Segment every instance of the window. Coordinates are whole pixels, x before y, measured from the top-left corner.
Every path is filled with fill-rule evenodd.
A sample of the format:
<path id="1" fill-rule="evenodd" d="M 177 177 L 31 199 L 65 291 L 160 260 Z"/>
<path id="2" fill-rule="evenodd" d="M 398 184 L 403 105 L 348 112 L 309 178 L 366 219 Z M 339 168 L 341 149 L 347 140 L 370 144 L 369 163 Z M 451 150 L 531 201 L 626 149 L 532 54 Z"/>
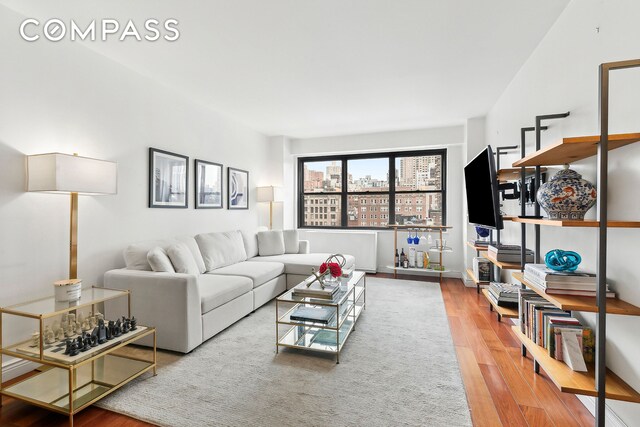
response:
<path id="1" fill-rule="evenodd" d="M 298 198 L 299 214 L 298 222 L 300 227 L 323 227 L 354 228 L 365 227 L 378 228 L 387 227 L 389 223 L 408 224 L 423 223 L 426 218 L 432 218 L 435 225 L 446 225 L 446 150 L 426 150 L 411 152 L 382 153 L 304 158 L 298 160 L 299 194 Z M 389 214 L 372 215 L 368 212 L 384 212 Z M 324 214 L 313 217 L 315 212 Z"/>

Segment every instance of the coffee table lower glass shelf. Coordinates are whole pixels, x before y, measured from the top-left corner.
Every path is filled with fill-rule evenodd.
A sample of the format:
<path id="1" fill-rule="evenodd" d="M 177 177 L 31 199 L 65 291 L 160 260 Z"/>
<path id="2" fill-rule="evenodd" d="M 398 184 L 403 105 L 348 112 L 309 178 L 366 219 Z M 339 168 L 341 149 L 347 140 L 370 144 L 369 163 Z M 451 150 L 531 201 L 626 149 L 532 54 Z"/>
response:
<path id="1" fill-rule="evenodd" d="M 348 279 L 342 279 L 341 292 L 343 292 L 335 301 L 296 297 L 291 289 L 276 299 L 276 352 L 282 347 L 329 353 L 336 355 L 336 363 L 339 363 L 339 355 L 350 333 L 355 330 L 356 323 L 365 308 L 366 298 L 366 278 L 364 272 L 354 272 L 352 277 Z M 299 307 L 322 307 L 335 312 L 328 323 L 296 320 L 290 318 Z"/>

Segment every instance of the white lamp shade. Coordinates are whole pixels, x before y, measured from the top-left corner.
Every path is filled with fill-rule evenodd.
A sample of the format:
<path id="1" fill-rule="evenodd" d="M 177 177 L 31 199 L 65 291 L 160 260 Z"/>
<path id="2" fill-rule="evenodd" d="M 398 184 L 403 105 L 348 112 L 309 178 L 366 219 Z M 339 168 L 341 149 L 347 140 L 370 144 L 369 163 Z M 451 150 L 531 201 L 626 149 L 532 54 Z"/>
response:
<path id="1" fill-rule="evenodd" d="M 77 193 L 90 195 L 117 194 L 117 163 L 108 161 L 58 153 L 49 153 L 27 156 L 27 191 L 34 192 L 40 191 L 45 192 Z"/>
<path id="2" fill-rule="evenodd" d="M 270 186 L 266 186 L 262 187 L 257 187 L 256 194 L 256 198 L 257 202 L 277 202 L 282 201 L 282 190 L 280 187 Z"/>

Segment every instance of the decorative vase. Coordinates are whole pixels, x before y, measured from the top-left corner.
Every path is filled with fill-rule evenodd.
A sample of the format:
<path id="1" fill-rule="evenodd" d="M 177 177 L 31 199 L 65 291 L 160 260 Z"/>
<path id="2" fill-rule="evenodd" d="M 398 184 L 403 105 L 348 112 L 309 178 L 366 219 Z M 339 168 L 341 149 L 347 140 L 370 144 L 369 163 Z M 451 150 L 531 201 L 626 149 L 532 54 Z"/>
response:
<path id="1" fill-rule="evenodd" d="M 555 174 L 548 182 L 542 185 L 537 193 L 537 200 L 540 205 L 547 213 L 550 219 L 558 219 L 583 220 L 586 212 L 595 205 L 597 192 L 593 184 L 582 178 L 580 174 L 573 170 L 569 169 L 569 165 L 564 165 L 564 169 Z"/>

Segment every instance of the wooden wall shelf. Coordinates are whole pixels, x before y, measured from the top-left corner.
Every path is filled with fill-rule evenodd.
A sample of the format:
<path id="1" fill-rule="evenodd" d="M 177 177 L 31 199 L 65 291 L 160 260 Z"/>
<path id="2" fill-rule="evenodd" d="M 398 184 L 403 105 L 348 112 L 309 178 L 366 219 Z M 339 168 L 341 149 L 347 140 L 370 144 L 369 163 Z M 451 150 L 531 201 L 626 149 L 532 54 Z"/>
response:
<path id="1" fill-rule="evenodd" d="M 600 135 L 586 136 L 564 138 L 560 141 L 550 145 L 527 156 L 513 163 L 512 167 L 552 165 L 560 165 L 577 161 L 596 155 L 597 150 L 597 146 L 600 140 Z M 635 142 L 640 141 L 640 133 L 628 133 L 626 134 L 619 134 L 609 135 L 609 151 Z"/>
<path id="2" fill-rule="evenodd" d="M 496 312 L 498 316 L 498 321 L 501 321 L 501 317 L 510 318 L 519 318 L 518 309 L 514 308 L 503 307 L 496 304 L 490 299 L 489 294 L 489 289 L 482 289 L 483 294 L 489 303 L 492 310 Z"/>
<path id="3" fill-rule="evenodd" d="M 565 363 L 552 358 L 548 354 L 547 350 L 533 342 L 522 333 L 519 326 L 512 326 L 512 330 L 517 337 L 527 349 L 532 356 L 541 366 L 556 386 L 563 392 L 592 396 L 597 396 L 597 392 L 595 387 L 594 364 L 587 364 L 588 372 L 577 372 L 568 367 Z M 640 402 L 640 394 L 615 374 L 607 369 L 606 378 L 606 397 L 610 399 L 632 402 Z"/>
<path id="4" fill-rule="evenodd" d="M 599 221 L 593 220 L 554 220 L 545 218 L 539 219 L 514 217 L 511 221 L 513 222 L 535 224 L 550 226 L 565 227 L 593 227 L 591 228 L 599 227 Z M 615 220 L 607 222 L 609 228 L 640 228 L 640 221 L 620 221 Z"/>
<path id="5" fill-rule="evenodd" d="M 531 289 L 557 307 L 563 310 L 590 312 L 598 312 L 598 308 L 595 297 L 581 297 L 577 296 L 548 294 L 538 288 L 525 279 L 522 272 L 513 272 L 512 277 Z M 610 314 L 640 316 L 640 308 L 622 300 L 615 298 L 607 298 L 606 312 Z"/>
<path id="6" fill-rule="evenodd" d="M 521 168 L 507 168 L 505 169 L 501 169 L 498 171 L 497 178 L 499 182 L 516 181 L 520 180 L 521 174 Z M 525 168 L 525 176 L 532 176 L 535 172 L 535 168 Z M 546 172 L 547 168 L 541 168 L 541 172 Z"/>
<path id="7" fill-rule="evenodd" d="M 470 279 L 477 285 L 483 284 L 487 284 L 490 282 L 488 281 L 481 281 L 476 278 L 472 270 L 473 269 L 466 269 L 467 274 Z"/>
<path id="8" fill-rule="evenodd" d="M 516 270 L 520 270 L 521 268 L 521 263 L 501 262 L 497 260 L 486 251 L 482 251 L 484 252 L 480 252 L 480 256 L 481 256 L 487 259 L 493 264 L 497 266 L 502 269 Z"/>
<path id="9" fill-rule="evenodd" d="M 478 246 L 476 245 L 472 242 L 467 240 L 466 245 L 469 247 L 477 251 L 486 251 L 487 247 L 488 246 Z"/>

